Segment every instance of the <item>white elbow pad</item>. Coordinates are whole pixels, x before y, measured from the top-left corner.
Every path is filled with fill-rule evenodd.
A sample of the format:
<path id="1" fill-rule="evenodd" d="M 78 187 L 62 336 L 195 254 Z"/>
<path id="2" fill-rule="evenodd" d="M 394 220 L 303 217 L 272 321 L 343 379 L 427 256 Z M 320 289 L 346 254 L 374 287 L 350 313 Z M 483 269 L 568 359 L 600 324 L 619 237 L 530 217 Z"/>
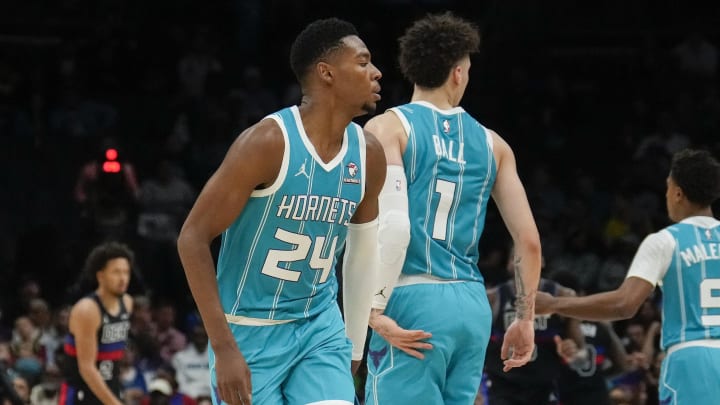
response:
<path id="1" fill-rule="evenodd" d="M 373 308 L 384 309 L 400 274 L 404 263 L 406 253 L 410 240 L 410 225 L 408 204 L 407 183 L 403 167 L 391 165 L 387 169 L 386 179 L 379 198 L 380 220 L 378 232 L 378 247 L 380 263 L 377 278 L 378 282 L 373 299 Z"/>

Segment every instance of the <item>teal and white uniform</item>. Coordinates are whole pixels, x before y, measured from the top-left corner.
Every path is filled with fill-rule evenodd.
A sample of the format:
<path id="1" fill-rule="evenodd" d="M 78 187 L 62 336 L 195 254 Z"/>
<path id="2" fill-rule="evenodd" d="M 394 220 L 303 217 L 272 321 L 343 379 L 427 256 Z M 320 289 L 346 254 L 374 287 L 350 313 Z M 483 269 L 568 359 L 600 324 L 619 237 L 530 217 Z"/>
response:
<path id="1" fill-rule="evenodd" d="M 346 128 L 341 150 L 328 164 L 319 158 L 303 127 L 297 107 L 292 106 L 265 117 L 276 121 L 285 139 L 284 155 L 277 179 L 270 187 L 254 191 L 242 212 L 223 234 L 218 262 L 217 277 L 221 302 L 231 328 L 252 372 L 253 405 L 303 404 L 329 400 L 354 401 L 354 389 L 350 368 L 352 345 L 346 336 L 345 329 L 337 303 L 338 284 L 335 275 L 337 257 L 344 247 L 348 224 L 363 197 L 365 186 L 365 138 L 361 128 L 353 122 Z M 214 388 L 214 353 L 210 352 L 210 363 Z"/>
<path id="2" fill-rule="evenodd" d="M 696 217 L 685 219 L 658 232 L 647 236 L 639 248 L 626 277 L 639 277 L 662 289 L 662 328 L 661 347 L 667 353 L 662 365 L 659 386 L 659 404 L 687 405 L 716 403 L 720 397 L 720 306 L 720 221 L 710 217 Z"/>
<path id="3" fill-rule="evenodd" d="M 399 281 L 384 312 L 405 329 L 421 329 L 432 333 L 433 350 L 425 351 L 425 360 L 418 360 L 391 346 L 379 335 L 373 332 L 369 347 L 366 404 L 472 404 L 480 384 L 485 354 L 491 330 L 491 313 L 482 276 L 478 268 L 478 242 L 483 230 L 487 206 L 496 177 L 496 166 L 491 135 L 483 126 L 460 107 L 444 111 L 426 102 L 414 102 L 391 109 L 403 124 L 408 140 L 403 159 L 408 191 L 410 227 L 410 241 Z"/>

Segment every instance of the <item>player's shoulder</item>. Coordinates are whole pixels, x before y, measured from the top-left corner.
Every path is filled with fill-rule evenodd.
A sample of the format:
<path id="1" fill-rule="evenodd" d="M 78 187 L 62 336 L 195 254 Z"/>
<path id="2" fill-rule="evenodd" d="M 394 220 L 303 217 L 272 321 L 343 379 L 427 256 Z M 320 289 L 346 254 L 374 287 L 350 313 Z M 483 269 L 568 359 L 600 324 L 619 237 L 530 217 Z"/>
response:
<path id="1" fill-rule="evenodd" d="M 75 303 L 71 309 L 70 316 L 82 319 L 100 319 L 101 315 L 101 309 L 96 300 L 89 296 L 81 298 Z"/>
<path id="2" fill-rule="evenodd" d="M 273 114 L 262 119 L 237 135 L 239 140 L 245 140 L 260 144 L 284 142 L 283 139 L 283 131 L 278 120 Z"/>
<path id="3" fill-rule="evenodd" d="M 243 162 L 249 159 L 272 156 L 275 154 L 281 156 L 285 146 L 284 133 L 278 122 L 274 119 L 268 116 L 244 130 L 239 134 L 233 142 L 228 152 L 233 162 Z"/>
<path id="4" fill-rule="evenodd" d="M 123 303 L 125 307 L 128 312 L 132 312 L 134 303 L 133 297 L 129 294 L 125 293 L 122 298 L 123 302 Z"/>
<path id="5" fill-rule="evenodd" d="M 395 137 L 403 135 L 406 135 L 406 130 L 400 117 L 397 113 L 390 109 L 382 113 L 375 116 L 368 120 L 364 127 L 365 131 L 381 137 Z"/>

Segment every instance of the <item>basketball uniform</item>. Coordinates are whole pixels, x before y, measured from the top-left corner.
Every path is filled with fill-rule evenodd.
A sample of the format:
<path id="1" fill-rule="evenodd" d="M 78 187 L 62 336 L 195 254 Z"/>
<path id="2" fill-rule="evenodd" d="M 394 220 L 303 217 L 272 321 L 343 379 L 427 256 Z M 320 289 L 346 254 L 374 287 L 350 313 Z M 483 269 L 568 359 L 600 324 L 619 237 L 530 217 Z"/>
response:
<path id="1" fill-rule="evenodd" d="M 566 336 L 566 321 L 557 315 L 537 315 L 534 321 L 536 349 L 530 361 L 525 366 L 511 369 L 507 372 L 503 371 L 504 366 L 501 357 L 501 348 L 506 330 L 515 318 L 515 297 L 514 280 L 509 280 L 498 286 L 498 312 L 493 320 L 492 333 L 487 350 L 488 354 L 485 364 L 485 370 L 488 375 L 488 402 L 495 405 L 544 405 L 553 403 L 555 388 L 555 381 L 561 369 L 565 367 L 557 353 L 554 336 Z M 541 277 L 538 290 L 556 296 L 558 285 L 554 282 Z"/>
<path id="2" fill-rule="evenodd" d="M 366 401 L 367 405 L 386 404 L 472 404 L 480 384 L 486 347 L 489 338 L 491 314 L 482 276 L 477 268 L 479 239 L 483 230 L 487 205 L 496 177 L 496 168 L 491 135 L 484 127 L 460 107 L 443 111 L 427 102 L 415 102 L 390 109 L 403 123 L 409 141 L 402 157 L 407 180 L 411 237 L 401 275 L 385 310 L 386 314 L 405 329 L 421 329 L 434 334 L 430 341 L 435 348 L 424 352 L 425 360 L 418 360 L 391 346 L 378 334 L 372 332 L 367 360 Z"/>
<path id="3" fill-rule="evenodd" d="M 252 373 L 253 401 L 254 405 L 301 404 L 330 400 L 342 400 L 352 404 L 355 392 L 350 369 L 352 345 L 347 337 L 336 297 L 338 286 L 334 271 L 337 258 L 344 246 L 348 224 L 363 196 L 365 187 L 365 139 L 361 128 L 353 122 L 346 128 L 341 149 L 335 158 L 326 164 L 319 158 L 303 127 L 298 108 L 293 106 L 267 116 L 281 128 L 285 143 L 282 164 L 276 181 L 270 187 L 254 191 L 242 212 L 222 235 L 217 274 L 220 298 L 231 329 Z M 210 348 L 209 355 L 212 384 L 215 389 L 215 355 Z M 212 397 L 215 404 L 220 402 L 217 394 Z"/>
<path id="4" fill-rule="evenodd" d="M 100 309 L 102 318 L 101 325 L 97 333 L 98 351 L 96 359 L 96 366 L 105 382 L 116 397 L 121 398 L 122 387 L 119 378 L 119 360 L 123 357 L 126 346 L 130 325 L 129 320 L 130 314 L 125 306 L 124 301 L 120 298 L 120 311 L 115 315 L 110 314 L 103 305 L 98 296 L 94 293 L 87 296 L 96 302 Z M 59 405 L 93 404 L 103 404 L 93 393 L 83 379 L 79 372 L 75 339 L 71 333 L 65 337 L 64 351 L 68 358 L 65 364 L 65 369 L 63 373 L 66 379 L 60 387 Z"/>
<path id="5" fill-rule="evenodd" d="M 720 221 L 710 217 L 691 217 L 648 236 L 641 245 L 628 273 L 628 277 L 639 277 L 660 286 L 662 293 L 662 324 L 661 347 L 668 353 L 662 363 L 659 386 L 659 404 L 715 404 L 720 396 L 720 308 Z"/>
<path id="6" fill-rule="evenodd" d="M 588 362 L 581 367 L 563 367 L 560 371 L 557 383 L 558 396 L 562 405 L 610 405 L 609 391 L 604 370 L 610 366 L 608 357 L 612 346 L 612 339 L 606 325 L 598 322 L 584 321 L 580 325 L 585 341 L 585 347 L 589 355 Z"/>

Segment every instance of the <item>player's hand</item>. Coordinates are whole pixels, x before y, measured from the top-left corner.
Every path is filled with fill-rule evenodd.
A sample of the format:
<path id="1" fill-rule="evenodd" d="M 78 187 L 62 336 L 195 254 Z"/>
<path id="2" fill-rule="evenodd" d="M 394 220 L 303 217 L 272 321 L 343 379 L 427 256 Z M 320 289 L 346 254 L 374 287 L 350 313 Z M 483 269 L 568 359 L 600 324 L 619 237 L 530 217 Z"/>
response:
<path id="1" fill-rule="evenodd" d="M 252 405 L 252 394 L 251 373 L 244 357 L 238 348 L 233 348 L 215 352 L 215 369 L 218 392 L 223 402 L 232 405 Z"/>
<path id="2" fill-rule="evenodd" d="M 515 319 L 507 329 L 504 336 L 503 344 L 501 348 L 501 358 L 504 364 L 503 371 L 506 372 L 513 368 L 522 366 L 529 362 L 535 349 L 534 336 L 534 320 L 521 320 Z"/>
<path id="3" fill-rule="evenodd" d="M 384 314 L 372 313 L 370 319 L 370 327 L 383 337 L 388 343 L 409 355 L 422 360 L 424 356 L 420 350 L 428 350 L 432 349 L 433 345 L 422 340 L 432 338 L 430 333 L 420 330 L 407 330 L 402 328 L 392 319 Z"/>
<path id="4" fill-rule="evenodd" d="M 535 299 L 535 315 L 551 315 L 554 311 L 553 307 L 556 299 L 553 295 L 542 291 L 537 291 Z"/>
<path id="5" fill-rule="evenodd" d="M 557 353 L 567 364 L 572 363 L 573 360 L 578 353 L 578 347 L 575 341 L 571 339 L 563 339 L 559 336 L 555 334 L 554 339 L 556 346 Z"/>

